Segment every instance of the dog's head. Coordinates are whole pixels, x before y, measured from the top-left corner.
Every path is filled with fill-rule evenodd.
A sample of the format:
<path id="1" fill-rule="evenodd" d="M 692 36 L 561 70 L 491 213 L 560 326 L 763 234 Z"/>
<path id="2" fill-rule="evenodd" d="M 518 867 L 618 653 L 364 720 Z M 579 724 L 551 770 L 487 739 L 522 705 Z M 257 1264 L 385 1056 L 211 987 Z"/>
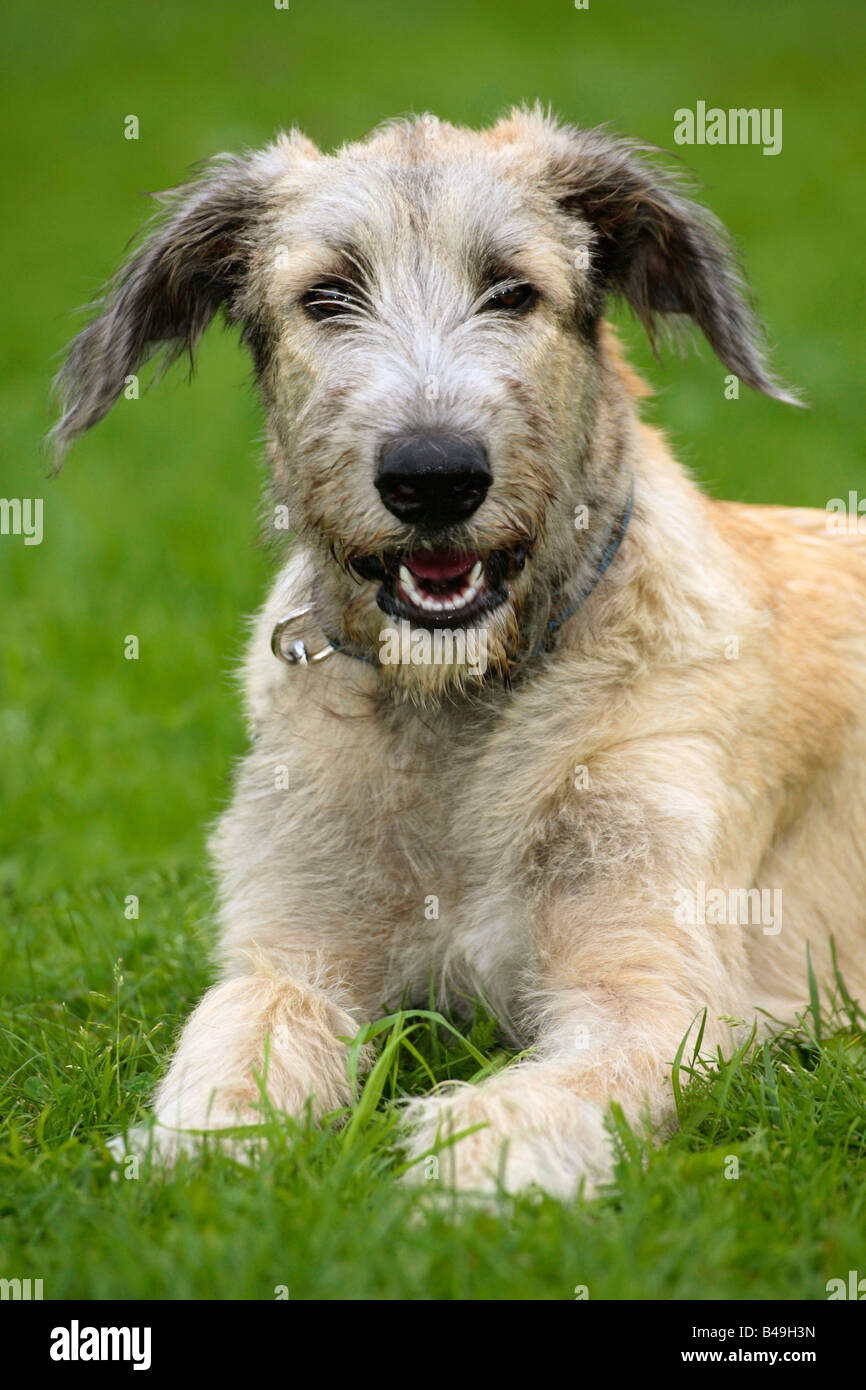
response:
<path id="1" fill-rule="evenodd" d="M 558 124 L 537 110 L 520 111 L 480 134 L 426 117 L 392 124 L 328 156 L 296 132 L 249 156 L 214 160 L 195 180 L 165 195 L 166 208 L 107 290 L 98 315 L 75 341 L 61 375 L 66 409 L 54 433 L 58 449 L 104 416 L 142 362 L 157 353 L 190 353 L 217 309 L 239 326 L 252 355 L 265 408 L 276 502 L 287 504 L 290 526 L 312 548 L 319 602 L 344 635 L 376 657 L 384 629 L 402 620 L 413 630 L 477 630 L 486 636 L 487 669 L 502 671 L 541 636 L 554 608 L 590 576 L 626 493 L 632 417 L 611 367 L 600 324 L 608 295 L 624 296 L 653 336 L 661 316 L 686 314 L 700 327 L 727 368 L 752 387 L 784 400 L 793 399 L 767 374 L 756 329 L 725 235 L 712 216 L 685 196 L 679 182 L 632 143 Z M 382 669 L 393 688 L 429 696 L 472 678 L 452 651 L 448 658 Z M 575 510 L 586 507 L 592 524 L 576 529 Z"/>

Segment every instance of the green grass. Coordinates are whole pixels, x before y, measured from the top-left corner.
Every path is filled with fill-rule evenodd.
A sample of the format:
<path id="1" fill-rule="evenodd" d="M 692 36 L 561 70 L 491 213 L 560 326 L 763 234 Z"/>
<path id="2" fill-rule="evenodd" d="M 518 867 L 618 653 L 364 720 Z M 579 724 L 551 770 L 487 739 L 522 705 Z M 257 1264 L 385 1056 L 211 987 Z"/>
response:
<path id="1" fill-rule="evenodd" d="M 395 1134 L 399 1099 L 446 1078 L 471 1079 L 510 1060 L 483 1010 L 456 1035 L 443 1022 L 409 1010 L 377 1033 L 380 1060 L 351 1111 L 320 1127 L 274 1114 L 263 1117 L 260 1154 L 250 1168 L 214 1154 L 167 1177 L 144 1162 L 133 1177 L 107 1157 L 104 1140 L 135 1120 L 174 1029 L 206 983 L 200 924 L 208 909 L 201 883 L 172 874 L 143 883 L 142 918 L 128 922 L 121 898 L 109 887 L 16 904 L 17 933 L 2 967 L 18 960 L 20 1004 L 2 1011 L 0 1069 L 3 1076 L 0 1175 L 3 1271 L 43 1278 L 46 1297 L 273 1298 L 279 1285 L 297 1299 L 571 1299 L 581 1284 L 593 1299 L 824 1298 L 826 1281 L 861 1265 L 866 1208 L 866 1075 L 862 1015 L 850 1000 L 833 1015 L 814 1009 L 802 1025 L 711 1070 L 679 1061 L 681 1129 L 661 1149 L 641 1141 L 612 1115 L 620 1159 L 611 1191 L 593 1201 L 503 1200 L 501 1209 L 456 1213 L 434 1178 L 415 1194 L 398 1181 L 405 1165 Z M 31 946 L 48 936 L 54 945 L 50 960 Z"/>
<path id="2" fill-rule="evenodd" d="M 249 612 L 262 600 L 269 566 L 255 544 L 261 420 L 240 349 L 227 335 L 210 334 L 191 390 L 177 371 L 137 402 L 122 402 L 50 484 L 41 445 L 55 356 L 80 321 L 70 310 L 90 299 L 147 211 L 140 191 L 171 185 L 194 159 L 267 139 L 277 126 L 298 123 L 324 145 L 353 137 L 392 113 L 429 108 L 452 120 L 487 121 L 514 100 L 541 97 L 567 116 L 672 145 L 674 110 L 697 102 L 784 108 L 784 152 L 773 160 L 748 147 L 681 150 L 740 243 L 784 378 L 803 388 L 812 408 L 797 412 L 753 396 L 724 400 L 724 371 L 707 349 L 656 365 L 633 324 L 620 314 L 631 354 L 658 390 L 649 412 L 709 489 L 727 497 L 818 505 L 866 485 L 861 426 L 864 132 L 859 3 L 734 0 L 721 7 L 604 0 L 579 13 L 565 0 L 441 0 L 436 6 L 291 0 L 290 11 L 212 0 L 149 9 L 94 3 L 42 12 L 23 0 L 5 6 L 0 122 L 10 199 L 0 230 L 5 279 L 0 340 L 0 495 L 45 497 L 45 540 L 38 548 L 0 537 L 0 918 L 0 1275 L 44 1277 L 46 1295 L 271 1297 L 281 1283 L 296 1297 L 568 1297 L 583 1283 L 594 1297 L 823 1297 L 826 1280 L 863 1265 L 863 1017 L 827 1019 L 822 1039 L 784 1040 L 686 1088 L 683 1129 L 657 1152 L 625 1142 L 613 1192 L 590 1204 L 521 1203 L 499 1217 L 480 1212 L 456 1225 L 399 1185 L 392 1094 L 427 1087 L 430 1077 L 403 1042 L 378 1105 L 369 1090 L 354 1128 L 299 1131 L 287 1150 L 277 1135 L 253 1171 L 217 1158 L 173 1177 L 113 1181 L 101 1144 L 137 1113 L 176 1029 L 208 981 L 210 894 L 203 846 L 207 827 L 224 802 L 244 737 L 233 678 Z M 478 1059 L 417 1019 L 410 1038 L 435 1075 L 475 1072 Z M 489 1023 L 477 1021 L 472 1047 L 502 1063 Z M 123 140 L 123 119 L 138 114 L 142 138 Z M 128 633 L 140 637 L 140 660 L 122 659 Z M 726 1155 L 740 1158 L 740 1179 L 724 1178 Z M 123 916 L 127 895 L 140 897 L 139 920 Z"/>

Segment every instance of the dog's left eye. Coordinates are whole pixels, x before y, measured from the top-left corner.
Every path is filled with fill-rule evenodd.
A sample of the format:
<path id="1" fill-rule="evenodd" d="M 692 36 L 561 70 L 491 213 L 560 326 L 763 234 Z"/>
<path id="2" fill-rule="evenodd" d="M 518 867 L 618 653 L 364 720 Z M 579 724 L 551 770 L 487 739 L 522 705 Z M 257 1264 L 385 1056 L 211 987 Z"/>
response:
<path id="1" fill-rule="evenodd" d="M 498 290 L 486 299 L 481 307 L 483 311 L 497 310 L 507 312 L 513 315 L 526 313 L 534 306 L 539 297 L 538 290 L 529 282 L 509 285 Z"/>
<path id="2" fill-rule="evenodd" d="M 356 306 L 356 302 L 344 284 L 338 281 L 329 281 L 314 286 L 303 295 L 301 303 L 308 316 L 316 320 L 336 317 L 352 311 Z"/>

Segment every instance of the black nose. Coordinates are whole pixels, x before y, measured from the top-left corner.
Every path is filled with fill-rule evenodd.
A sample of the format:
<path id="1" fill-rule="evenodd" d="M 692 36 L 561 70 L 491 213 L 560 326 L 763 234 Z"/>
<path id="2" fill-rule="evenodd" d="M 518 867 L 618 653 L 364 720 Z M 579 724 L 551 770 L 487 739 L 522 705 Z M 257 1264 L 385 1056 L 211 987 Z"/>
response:
<path id="1" fill-rule="evenodd" d="M 441 434 L 424 434 L 406 438 L 386 447 L 382 452 L 375 482 L 385 506 L 402 521 L 436 527 L 442 527 L 463 520 L 476 511 L 483 501 L 492 480 L 489 464 L 483 447 L 455 435 Z"/>

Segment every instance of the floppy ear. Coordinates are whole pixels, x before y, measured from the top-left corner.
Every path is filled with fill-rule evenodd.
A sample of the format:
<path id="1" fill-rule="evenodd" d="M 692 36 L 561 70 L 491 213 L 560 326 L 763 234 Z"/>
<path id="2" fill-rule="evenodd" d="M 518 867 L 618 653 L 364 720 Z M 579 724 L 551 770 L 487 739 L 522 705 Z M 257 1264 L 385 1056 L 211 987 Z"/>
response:
<path id="1" fill-rule="evenodd" d="M 595 285 L 600 301 L 609 292 L 623 296 L 639 316 L 655 348 L 659 315 L 687 315 L 700 327 L 718 357 L 729 370 L 754 389 L 790 404 L 801 404 L 796 395 L 774 379 L 767 366 L 762 346 L 762 329 L 755 315 L 728 234 L 713 214 L 687 196 L 682 178 L 645 158 L 660 151 L 608 136 L 605 132 L 559 129 L 553 176 L 558 202 L 565 211 L 579 214 L 593 226 L 598 236 L 593 254 Z"/>
<path id="2" fill-rule="evenodd" d="M 167 364 L 185 351 L 192 362 L 195 345 L 217 310 L 224 306 L 230 319 L 247 272 L 252 230 L 263 208 L 270 181 L 263 156 L 240 157 L 220 156 L 208 162 L 192 180 L 157 197 L 166 205 L 154 220 L 142 244 L 119 269 L 98 304 L 100 312 L 74 340 L 56 383 L 63 396 L 63 414 L 50 436 L 59 465 L 71 440 L 104 417 L 124 388 L 127 377 L 161 351 Z"/>

